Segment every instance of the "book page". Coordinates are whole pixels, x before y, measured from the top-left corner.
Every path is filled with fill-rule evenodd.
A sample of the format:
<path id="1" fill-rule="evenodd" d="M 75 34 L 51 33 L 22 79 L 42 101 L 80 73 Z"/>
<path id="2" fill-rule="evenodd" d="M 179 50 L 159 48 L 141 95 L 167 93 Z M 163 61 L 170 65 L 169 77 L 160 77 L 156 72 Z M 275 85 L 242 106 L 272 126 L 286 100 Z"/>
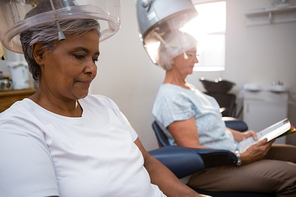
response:
<path id="1" fill-rule="evenodd" d="M 280 121 L 273 125 L 257 133 L 257 141 L 254 140 L 253 137 L 250 137 L 244 140 L 239 143 L 239 148 L 240 152 L 241 152 L 245 151 L 248 147 L 255 143 L 264 139 L 265 138 L 269 139 L 267 140 L 269 141 L 276 138 L 276 137 L 280 136 L 284 133 L 290 129 L 291 125 L 288 119 L 283 119 L 285 120 Z"/>
<path id="2" fill-rule="evenodd" d="M 254 137 L 250 137 L 244 140 L 239 143 L 239 151 L 241 152 L 245 151 L 248 147 L 257 142 L 259 141 L 257 139 L 257 141 L 252 138 Z"/>
<path id="3" fill-rule="evenodd" d="M 277 137 L 281 135 L 290 129 L 290 123 L 288 119 L 283 120 L 265 129 L 260 132 L 257 133 L 257 135 L 258 141 L 263 140 L 265 138 L 269 139 L 267 140 L 269 141 L 276 138 Z"/>

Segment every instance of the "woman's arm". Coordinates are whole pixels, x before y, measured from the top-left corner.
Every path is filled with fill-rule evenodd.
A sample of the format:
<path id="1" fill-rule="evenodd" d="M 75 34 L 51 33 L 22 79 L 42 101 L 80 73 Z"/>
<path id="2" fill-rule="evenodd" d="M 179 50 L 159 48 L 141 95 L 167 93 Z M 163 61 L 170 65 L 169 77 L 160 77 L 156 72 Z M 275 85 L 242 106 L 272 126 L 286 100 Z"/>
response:
<path id="1" fill-rule="evenodd" d="M 244 140 L 245 139 L 250 138 L 248 137 L 253 137 L 254 140 L 257 140 L 257 134 L 253 131 L 249 130 L 251 131 L 248 131 L 242 132 L 231 129 L 227 127 L 228 130 L 231 131 L 232 134 L 235 140 L 235 141 L 240 142 Z"/>
<path id="2" fill-rule="evenodd" d="M 54 195 L 58 196 L 58 188 L 52 158 L 44 140 L 44 133 L 32 123 L 31 124 L 22 119 L 22 122 L 13 120 L 0 120 L 0 156 L 1 160 L 0 165 L 0 174 L 5 176 L 0 179 L 0 196 L 4 195 L 7 196 L 17 196 L 21 194 L 23 196 L 47 196 Z"/>
<path id="3" fill-rule="evenodd" d="M 176 121 L 169 125 L 168 129 L 174 138 L 178 146 L 196 148 L 210 148 L 200 145 L 198 132 L 194 118 L 193 116 L 192 118 L 185 120 L 180 121 Z M 266 154 L 270 148 L 273 142 L 274 141 L 268 142 L 267 143 L 266 139 L 255 144 L 250 147 L 245 151 L 241 153 L 241 158 L 242 164 L 248 164 L 259 160 L 263 158 Z M 257 139 L 257 135 L 254 131 L 242 132 L 241 132 L 228 128 L 232 133 L 233 135 L 235 140 L 239 142 L 247 138 L 252 136 L 255 139 Z"/>
<path id="4" fill-rule="evenodd" d="M 167 128 L 170 132 L 175 140 L 178 146 L 194 148 L 208 148 L 210 147 L 201 146 L 200 144 L 198 132 L 195 121 L 194 117 L 191 118 L 186 120 L 178 121 L 176 121 L 170 124 Z"/>
<path id="5" fill-rule="evenodd" d="M 135 143 L 139 148 L 143 155 L 144 159 L 144 166 L 147 170 L 150 176 L 152 183 L 158 186 L 162 192 L 168 196 L 169 197 L 202 197 L 207 195 L 202 195 L 197 193 L 192 189 L 183 183 L 166 167 L 160 162 L 149 154 L 144 148 L 139 139 L 138 138 L 135 142 Z"/>

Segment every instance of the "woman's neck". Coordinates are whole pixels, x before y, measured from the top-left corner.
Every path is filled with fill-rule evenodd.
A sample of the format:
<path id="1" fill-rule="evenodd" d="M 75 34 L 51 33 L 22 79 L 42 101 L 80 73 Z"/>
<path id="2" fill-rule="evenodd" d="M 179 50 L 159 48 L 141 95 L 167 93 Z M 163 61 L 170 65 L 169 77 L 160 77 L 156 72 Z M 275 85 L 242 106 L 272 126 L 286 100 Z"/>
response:
<path id="1" fill-rule="evenodd" d="M 39 88 L 36 93 L 29 97 L 29 99 L 30 99 L 39 105 L 47 110 L 60 115 L 70 117 L 81 117 L 83 112 L 82 108 L 77 100 L 69 101 L 64 101 L 53 96 L 45 95 L 43 93 Z"/>
<path id="2" fill-rule="evenodd" d="M 167 71 L 166 72 L 165 78 L 163 84 L 167 84 L 167 83 L 183 87 L 183 88 L 190 89 L 187 85 L 186 81 L 185 80 L 187 76 L 186 74 L 186 76 L 182 76 L 182 75 L 171 70 Z"/>

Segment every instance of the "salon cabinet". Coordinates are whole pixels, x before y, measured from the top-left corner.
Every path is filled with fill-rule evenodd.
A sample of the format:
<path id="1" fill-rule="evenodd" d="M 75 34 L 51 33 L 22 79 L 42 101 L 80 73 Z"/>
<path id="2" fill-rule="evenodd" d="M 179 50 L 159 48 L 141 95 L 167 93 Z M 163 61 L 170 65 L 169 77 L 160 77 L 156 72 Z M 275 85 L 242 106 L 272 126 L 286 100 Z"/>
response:
<path id="1" fill-rule="evenodd" d="M 30 96 L 36 92 L 36 90 L 34 89 L 25 89 L 23 90 L 14 90 L 4 91 L 0 91 L 0 113 L 7 109 L 8 108 L 15 102 L 21 100 Z"/>

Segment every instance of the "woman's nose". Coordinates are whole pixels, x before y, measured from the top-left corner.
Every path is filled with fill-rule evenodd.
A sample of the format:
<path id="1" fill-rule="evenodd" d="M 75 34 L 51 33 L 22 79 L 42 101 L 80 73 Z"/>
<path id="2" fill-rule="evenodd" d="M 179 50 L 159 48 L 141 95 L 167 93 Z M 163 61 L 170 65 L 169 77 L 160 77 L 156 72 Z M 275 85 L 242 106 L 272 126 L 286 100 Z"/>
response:
<path id="1" fill-rule="evenodd" d="M 194 59 L 194 63 L 198 63 L 199 61 L 197 55 Z"/>
<path id="2" fill-rule="evenodd" d="M 94 61 L 90 60 L 91 61 L 88 61 L 86 66 L 84 70 L 85 73 L 88 74 L 96 74 L 97 70 L 97 66 Z"/>

